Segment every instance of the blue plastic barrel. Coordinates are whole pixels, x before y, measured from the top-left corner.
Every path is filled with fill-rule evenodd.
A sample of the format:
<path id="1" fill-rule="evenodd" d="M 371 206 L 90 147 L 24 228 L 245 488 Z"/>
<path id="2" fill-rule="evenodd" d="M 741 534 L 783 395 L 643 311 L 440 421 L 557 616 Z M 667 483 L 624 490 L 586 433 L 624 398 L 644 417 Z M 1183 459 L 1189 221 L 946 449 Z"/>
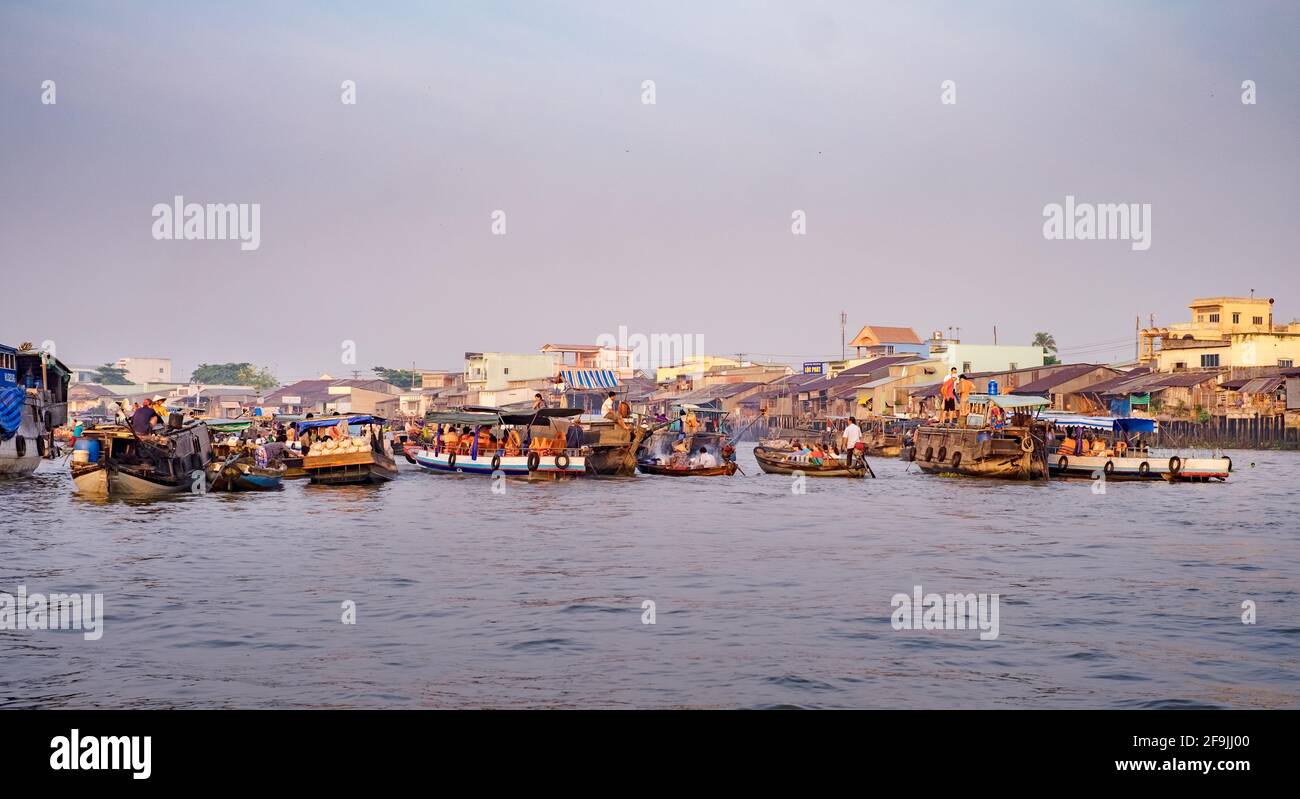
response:
<path id="1" fill-rule="evenodd" d="M 100 454 L 100 442 L 96 439 L 81 438 L 77 440 L 74 449 L 80 451 L 86 451 L 88 454 L 88 462 L 93 463 L 98 462 Z"/>
<path id="2" fill-rule="evenodd" d="M 999 391 L 999 385 L 997 381 L 989 380 L 987 387 L 987 394 L 994 396 L 998 395 Z"/>

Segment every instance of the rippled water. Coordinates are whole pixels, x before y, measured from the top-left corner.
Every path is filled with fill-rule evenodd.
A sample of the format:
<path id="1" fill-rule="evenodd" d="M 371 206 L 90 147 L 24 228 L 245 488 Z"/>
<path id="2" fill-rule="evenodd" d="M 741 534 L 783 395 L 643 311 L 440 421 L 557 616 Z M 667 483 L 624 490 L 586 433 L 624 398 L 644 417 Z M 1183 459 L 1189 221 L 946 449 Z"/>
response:
<path id="1" fill-rule="evenodd" d="M 107 615 L 103 639 L 87 642 L 79 632 L 0 631 L 0 705 L 12 707 L 774 707 L 1295 707 L 1300 705 L 1300 536 L 1297 453 L 1232 453 L 1239 471 L 1224 485 L 1111 484 L 1100 496 L 1085 482 L 1028 484 L 922 476 L 899 461 L 873 461 L 879 480 L 808 480 L 806 495 L 792 494 L 790 477 L 761 475 L 748 451 L 740 452 L 747 478 L 647 478 L 508 485 L 496 495 L 487 479 L 404 472 L 399 480 L 380 487 L 316 488 L 297 481 L 278 494 L 189 497 L 149 504 L 96 503 L 73 496 L 68 475 L 48 463 L 31 480 L 0 482 L 0 590 L 103 592 Z M 890 597 L 917 584 L 929 591 L 1000 593 L 1000 636 L 983 642 L 971 631 L 894 631 Z M 1258 624 L 1242 624 L 1242 601 L 1257 602 Z M 344 600 L 356 601 L 357 624 L 340 623 Z M 645 599 L 656 602 L 656 624 L 641 623 Z"/>

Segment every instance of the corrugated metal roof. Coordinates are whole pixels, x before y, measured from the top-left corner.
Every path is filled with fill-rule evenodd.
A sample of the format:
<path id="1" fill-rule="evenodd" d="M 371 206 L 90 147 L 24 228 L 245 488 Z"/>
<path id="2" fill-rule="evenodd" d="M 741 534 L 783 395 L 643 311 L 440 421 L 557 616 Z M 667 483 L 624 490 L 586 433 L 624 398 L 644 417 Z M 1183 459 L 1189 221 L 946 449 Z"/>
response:
<path id="1" fill-rule="evenodd" d="M 1057 370 L 1042 378 L 1019 386 L 1010 393 L 1022 395 L 1039 395 L 1049 393 L 1059 385 L 1076 379 L 1096 370 L 1106 368 L 1095 364 L 1076 364 L 1063 369 Z"/>

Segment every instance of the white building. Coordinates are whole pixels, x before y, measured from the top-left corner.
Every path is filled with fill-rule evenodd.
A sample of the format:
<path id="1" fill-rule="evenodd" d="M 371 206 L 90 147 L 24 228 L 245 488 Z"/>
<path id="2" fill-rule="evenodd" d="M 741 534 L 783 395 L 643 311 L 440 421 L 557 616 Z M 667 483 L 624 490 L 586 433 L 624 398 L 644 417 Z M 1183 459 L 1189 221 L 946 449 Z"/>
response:
<path id="1" fill-rule="evenodd" d="M 127 378 L 131 383 L 172 383 L 172 363 L 170 358 L 136 356 L 122 358 L 115 362 L 115 366 L 125 370 Z"/>
<path id="2" fill-rule="evenodd" d="M 1043 347 L 1031 346 L 966 344 L 952 339 L 931 339 L 929 349 L 930 358 L 945 363 L 943 372 L 954 366 L 960 373 L 975 373 L 1008 371 L 1043 366 L 1045 359 Z"/>

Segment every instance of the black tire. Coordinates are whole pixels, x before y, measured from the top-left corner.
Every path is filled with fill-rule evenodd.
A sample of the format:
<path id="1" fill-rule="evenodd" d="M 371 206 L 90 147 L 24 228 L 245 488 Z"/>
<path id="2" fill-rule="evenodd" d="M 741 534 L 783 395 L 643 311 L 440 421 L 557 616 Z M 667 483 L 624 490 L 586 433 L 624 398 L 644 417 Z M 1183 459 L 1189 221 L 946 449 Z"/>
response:
<path id="1" fill-rule="evenodd" d="M 44 437 L 36 437 L 36 444 L 38 456 L 43 458 L 46 453 L 46 442 Z"/>
<path id="2" fill-rule="evenodd" d="M 20 435 L 15 437 L 15 446 L 16 454 L 19 458 L 25 456 L 26 452 L 26 439 Z"/>
<path id="3" fill-rule="evenodd" d="M 1067 471 L 1069 464 L 1069 460 L 1067 456 L 1061 456 L 1058 461 L 1057 465 L 1059 470 L 1063 472 Z"/>
<path id="4" fill-rule="evenodd" d="M 907 458 L 908 462 L 912 462 L 916 460 L 917 450 L 915 446 L 910 446 L 907 450 Z"/>
<path id="5" fill-rule="evenodd" d="M 1181 472 L 1182 462 L 1180 456 L 1172 456 L 1169 461 L 1169 471 L 1171 475 L 1176 476 Z"/>
<path id="6" fill-rule="evenodd" d="M 928 462 L 932 461 L 934 453 L 933 447 L 927 447 L 925 454 L 925 460 Z"/>
<path id="7" fill-rule="evenodd" d="M 497 471 L 500 467 L 501 462 L 501 458 L 500 454 L 494 454 L 491 461 L 491 467 L 493 471 Z"/>
<path id="8" fill-rule="evenodd" d="M 959 451 L 954 454 L 952 458 L 951 467 L 955 469 L 959 468 L 962 458 L 962 453 Z"/>
<path id="9" fill-rule="evenodd" d="M 527 462 L 527 467 L 530 472 L 537 470 L 540 464 L 540 455 L 534 451 L 528 453 L 526 464 Z"/>
<path id="10" fill-rule="evenodd" d="M 453 452 L 448 455 L 448 468 L 454 468 L 455 466 L 457 457 L 457 453 Z"/>
<path id="11" fill-rule="evenodd" d="M 1103 473 L 1107 476 L 1111 476 L 1114 471 L 1114 465 L 1113 461 L 1109 460 L 1105 463 L 1103 469 Z"/>
<path id="12" fill-rule="evenodd" d="M 1138 468 L 1138 472 L 1140 476 L 1145 477 L 1149 475 L 1150 470 L 1150 466 L 1147 461 L 1143 461 Z"/>
<path id="13" fill-rule="evenodd" d="M 555 465 L 561 470 L 567 470 L 571 462 L 569 457 L 566 453 L 561 453 L 555 457 Z"/>
<path id="14" fill-rule="evenodd" d="M 1233 470 L 1233 463 L 1231 458 L 1227 456 L 1228 466 L 1227 470 L 1230 474 Z"/>
<path id="15" fill-rule="evenodd" d="M 937 461 L 941 462 L 945 461 L 947 457 L 947 450 L 946 446 L 941 446 L 938 452 Z"/>

